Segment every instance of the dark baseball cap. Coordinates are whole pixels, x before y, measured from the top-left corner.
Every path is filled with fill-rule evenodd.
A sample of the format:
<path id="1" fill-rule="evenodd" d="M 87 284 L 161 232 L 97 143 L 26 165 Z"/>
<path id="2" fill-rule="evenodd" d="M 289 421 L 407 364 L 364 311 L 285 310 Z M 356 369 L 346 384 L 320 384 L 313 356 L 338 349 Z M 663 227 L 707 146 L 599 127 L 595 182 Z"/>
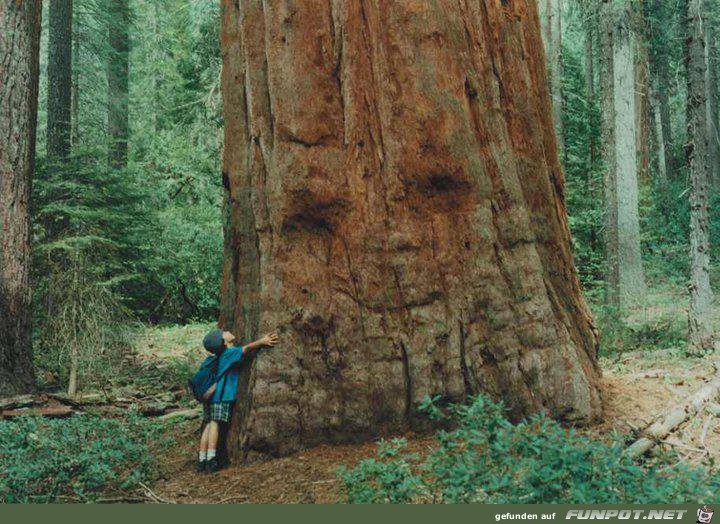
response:
<path id="1" fill-rule="evenodd" d="M 217 353 L 223 350 L 225 346 L 225 342 L 223 338 L 223 331 L 219 329 L 216 329 L 211 331 L 204 337 L 203 342 L 204 348 L 209 352 L 213 353 Z"/>

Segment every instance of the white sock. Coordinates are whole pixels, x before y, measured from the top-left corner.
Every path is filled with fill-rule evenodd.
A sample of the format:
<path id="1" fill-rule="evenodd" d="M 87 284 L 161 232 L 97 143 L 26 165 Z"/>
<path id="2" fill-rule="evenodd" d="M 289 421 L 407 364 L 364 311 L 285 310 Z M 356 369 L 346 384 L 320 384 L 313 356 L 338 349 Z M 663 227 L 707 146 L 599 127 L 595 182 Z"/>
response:
<path id="1" fill-rule="evenodd" d="M 205 451 L 199 451 L 199 461 L 202 462 L 207 460 L 207 452 Z"/>
<path id="2" fill-rule="evenodd" d="M 214 449 L 209 449 L 207 452 L 207 459 L 208 461 L 213 459 L 216 455 L 216 450 Z"/>

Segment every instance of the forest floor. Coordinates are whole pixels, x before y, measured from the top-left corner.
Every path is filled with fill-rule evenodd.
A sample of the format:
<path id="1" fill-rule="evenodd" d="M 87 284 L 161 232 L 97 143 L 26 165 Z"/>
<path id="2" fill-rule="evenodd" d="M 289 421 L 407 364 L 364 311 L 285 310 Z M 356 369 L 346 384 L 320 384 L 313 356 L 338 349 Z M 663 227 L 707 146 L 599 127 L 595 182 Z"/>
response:
<path id="1" fill-rule="evenodd" d="M 194 473 L 195 449 L 199 424 L 198 420 L 179 423 L 174 436 L 178 445 L 162 454 L 163 478 L 152 488 L 161 499 L 179 503 L 332 503 L 344 501 L 344 490 L 336 470 L 341 466 L 353 467 L 360 459 L 374 456 L 377 449 L 376 443 L 333 446 L 324 445 L 283 458 L 243 465 L 234 465 L 214 475 Z M 699 388 L 703 381 L 715 373 L 708 360 L 679 358 L 671 354 L 652 355 L 636 353 L 619 359 L 602 359 L 604 374 L 602 381 L 606 417 L 602 423 L 581 431 L 600 439 L 607 439 L 613 430 L 626 435 L 635 433 Z M 720 455 L 720 419 L 712 415 L 704 415 L 685 424 L 682 429 L 667 440 L 664 451 L 675 452 L 680 460 L 697 463 Z M 423 456 L 434 449 L 434 437 L 425 435 L 404 434 L 410 451 Z M 709 425 L 703 444 L 701 438 L 705 424 Z"/>
<path id="2" fill-rule="evenodd" d="M 684 321 L 681 312 L 675 311 L 677 299 L 663 295 L 625 320 L 626 330 L 622 336 L 609 337 L 615 345 L 625 345 L 623 352 L 615 352 L 601 358 L 604 419 L 602 423 L 579 431 L 599 439 L 609 439 L 614 431 L 626 435 L 628 440 L 698 389 L 716 373 L 711 358 L 687 358 L 682 347 L 671 347 Z M 376 455 L 377 446 L 374 442 L 356 445 L 321 446 L 283 458 L 243 465 L 234 465 L 214 475 L 195 473 L 194 468 L 199 419 L 173 423 L 172 431 L 176 445 L 160 452 L 162 476 L 152 489 L 160 500 L 181 503 L 328 503 L 344 501 L 343 487 L 337 473 L 339 466 L 353 467 L 359 460 Z M 678 460 L 696 464 L 713 464 L 720 455 L 720 417 L 710 413 L 703 413 L 686 423 L 660 446 L 658 452 L 673 453 Z M 179 358 L 191 361 L 202 357 L 202 350 L 196 347 L 207 326 L 200 325 L 152 331 L 138 349 L 138 357 L 160 361 Z M 422 456 L 431 452 L 434 446 L 434 437 L 426 435 L 405 434 L 409 450 Z"/>

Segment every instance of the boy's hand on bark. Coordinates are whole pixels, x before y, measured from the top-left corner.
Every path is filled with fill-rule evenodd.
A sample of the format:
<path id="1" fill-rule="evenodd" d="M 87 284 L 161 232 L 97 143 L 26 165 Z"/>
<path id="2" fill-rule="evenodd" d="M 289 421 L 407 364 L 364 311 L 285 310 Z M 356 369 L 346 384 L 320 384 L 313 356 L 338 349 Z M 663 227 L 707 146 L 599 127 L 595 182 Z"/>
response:
<path id="1" fill-rule="evenodd" d="M 278 341 L 278 337 L 277 333 L 271 333 L 264 336 L 260 339 L 260 343 L 264 346 L 268 347 L 272 347 L 276 345 Z"/>

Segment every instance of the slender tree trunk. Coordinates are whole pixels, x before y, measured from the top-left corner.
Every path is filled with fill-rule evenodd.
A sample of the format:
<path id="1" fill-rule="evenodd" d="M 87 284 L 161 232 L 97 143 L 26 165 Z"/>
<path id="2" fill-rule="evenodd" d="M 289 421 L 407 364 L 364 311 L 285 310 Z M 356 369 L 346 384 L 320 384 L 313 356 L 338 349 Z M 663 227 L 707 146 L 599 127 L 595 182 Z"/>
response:
<path id="1" fill-rule="evenodd" d="M 608 305 L 617 308 L 620 302 L 617 251 L 617 208 L 615 204 L 617 200 L 616 179 L 615 130 L 614 83 L 613 51 L 614 43 L 614 21 L 615 15 L 612 2 L 602 2 L 600 10 L 600 77 L 601 99 L 601 150 L 603 161 L 604 217 L 604 244 L 606 260 L 605 289 L 605 300 Z"/>
<path id="2" fill-rule="evenodd" d="M 72 72 L 72 91 L 71 124 L 71 144 L 75 146 L 79 145 L 80 136 L 79 121 L 79 107 L 80 103 L 79 99 L 80 93 L 79 89 L 80 69 L 80 27 L 75 17 L 73 18 L 73 56 L 72 61 L 73 65 Z"/>
<path id="3" fill-rule="evenodd" d="M 71 294 L 72 308 L 69 320 L 72 326 L 73 338 L 70 351 L 68 387 L 67 392 L 68 396 L 73 398 L 77 395 L 78 389 L 79 356 L 80 342 L 77 335 L 80 329 L 79 312 L 82 305 L 79 299 L 82 294 L 78 291 L 81 290 L 79 257 L 76 251 L 71 270 L 73 275 Z"/>
<path id="4" fill-rule="evenodd" d="M 635 98 L 637 169 L 637 179 L 642 180 L 649 180 L 650 152 L 650 83 L 648 50 L 645 36 L 644 17 L 641 9 L 637 7 L 632 9 L 632 30 L 635 62 L 635 79 L 634 84 Z"/>
<path id="5" fill-rule="evenodd" d="M 618 239 L 613 245 L 617 247 L 617 252 L 613 258 L 617 260 L 618 292 L 621 307 L 626 307 L 644 295 L 646 291 L 641 256 L 638 205 L 638 171 L 636 94 L 635 49 L 633 25 L 631 20 L 630 5 L 623 9 L 618 14 L 618 20 L 615 26 L 613 49 L 614 107 L 615 164 L 617 229 L 614 233 Z"/>
<path id="6" fill-rule="evenodd" d="M 663 147 L 665 155 L 664 163 L 666 167 L 669 180 L 674 180 L 677 176 L 677 171 L 673 155 L 674 144 L 671 123 L 671 117 L 668 93 L 670 89 L 669 56 L 666 48 L 661 45 L 659 49 L 657 46 L 651 50 L 650 57 L 650 73 L 653 78 L 657 88 L 656 91 L 660 114 L 660 124 L 662 127 L 662 133 L 665 141 Z M 662 0 L 654 0 L 651 9 L 659 13 L 663 12 Z"/>
<path id="7" fill-rule="evenodd" d="M 708 151 L 708 178 L 713 185 L 720 183 L 720 147 L 718 131 L 718 101 L 717 92 L 718 88 L 717 53 L 717 46 L 713 26 L 708 21 L 705 25 L 706 35 L 706 55 L 707 71 L 706 78 L 707 100 Z"/>
<path id="8" fill-rule="evenodd" d="M 598 6 L 595 0 L 586 0 L 583 4 L 583 12 L 585 20 L 585 40 L 584 44 L 585 52 L 585 78 L 587 102 L 587 111 L 586 116 L 588 124 L 588 166 L 592 167 L 595 163 L 597 159 L 596 142 L 594 136 L 592 127 L 593 121 L 593 113 L 596 95 L 595 90 L 595 69 L 594 65 L 595 55 L 595 41 L 598 30 Z M 591 191 L 593 190 L 592 183 L 591 169 L 588 169 L 588 184 Z"/>
<path id="9" fill-rule="evenodd" d="M 160 15 L 159 0 L 153 0 L 153 31 L 155 51 L 153 73 L 153 78 L 154 92 L 153 97 L 154 101 L 153 116 L 153 129 L 156 135 L 160 129 L 159 120 L 159 113 L 161 110 L 160 79 L 159 64 L 161 59 L 160 52 L 161 39 L 160 34 Z"/>
<path id="10" fill-rule="evenodd" d="M 262 353 L 245 367 L 229 441 L 233 453 L 283 454 L 321 442 L 365 439 L 421 424 L 415 407 L 427 394 L 458 402 L 480 391 L 505 400 L 515 418 L 540 410 L 576 424 L 596 420 L 600 413 L 595 333 L 573 265 L 563 193 L 564 177 L 558 155 L 535 0 L 517 0 L 507 3 L 410 0 L 390 3 L 311 1 L 294 3 L 292 10 L 279 1 L 223 0 L 222 32 L 225 139 L 223 170 L 227 207 L 221 324 L 247 339 L 272 328 L 281 331 L 282 348 Z"/>
<path id="11" fill-rule="evenodd" d="M 657 163 L 657 187 L 661 189 L 666 189 L 668 182 L 668 173 L 667 154 L 665 148 L 665 141 L 664 130 L 662 124 L 662 115 L 660 99 L 657 87 L 651 88 L 651 103 L 653 114 L 653 127 L 655 135 L 655 139 Z"/>
<path id="12" fill-rule="evenodd" d="M 673 154 L 674 143 L 671 122 L 671 116 L 668 93 L 669 87 L 669 75 L 667 63 L 658 66 L 657 70 L 658 88 L 657 92 L 660 111 L 660 120 L 665 140 L 664 150 L 665 152 L 665 162 L 667 169 L 669 179 L 673 179 L 677 178 L 677 171 Z"/>
<path id="13" fill-rule="evenodd" d="M 552 26 L 551 22 L 552 18 L 552 0 L 538 0 L 539 4 L 539 13 L 541 24 L 541 32 L 542 38 L 547 60 L 548 58 L 548 75 L 550 75 L 550 56 L 552 53 L 552 45 L 553 41 L 552 36 Z"/>
<path id="14" fill-rule="evenodd" d="M 0 203 L 0 291 L 0 396 L 33 391 L 35 383 L 32 356 L 29 275 L 30 241 L 29 212 L 30 184 L 34 166 L 39 68 L 39 45 L 41 6 L 40 0 L 3 0 L 0 4 L 0 96 Z"/>
<path id="15" fill-rule="evenodd" d="M 587 134 L 586 138 L 588 146 L 587 163 L 587 186 L 589 194 L 593 199 L 597 197 L 596 192 L 595 171 L 598 158 L 598 143 L 595 133 L 598 124 L 596 117 L 596 107 L 595 62 L 599 30 L 599 7 L 595 0 L 583 0 L 582 9 L 584 19 L 585 39 L 584 43 L 585 53 L 586 116 L 587 126 Z M 590 232 L 590 244 L 593 249 L 598 249 L 598 229 L 593 225 Z"/>
<path id="16" fill-rule="evenodd" d="M 635 95 L 635 65 L 633 35 L 629 2 L 618 6 L 610 2 L 603 2 L 602 7 L 601 75 L 602 91 L 602 149 L 605 168 L 604 182 L 605 186 L 605 243 L 607 272 L 606 277 L 606 302 L 614 308 L 625 308 L 645 293 L 645 285 L 640 248 L 638 205 L 637 154 Z"/>
<path id="17" fill-rule="evenodd" d="M 47 100 L 47 156 L 50 163 L 56 163 L 64 161 L 70 152 L 71 129 L 72 62 L 72 14 L 73 4 L 72 0 L 49 0 L 49 30 L 47 75 L 48 79 Z"/>
<path id="18" fill-rule="evenodd" d="M 712 294 L 709 278 L 709 227 L 708 204 L 708 175 L 707 104 L 705 38 L 703 14 L 704 8 L 702 0 L 685 0 L 687 32 L 686 36 L 685 59 L 687 74 L 687 113 L 689 146 L 688 153 L 691 186 L 690 195 L 690 251 L 691 265 L 690 284 L 689 339 L 691 351 L 698 353 L 713 350 L 713 333 L 711 323 L 711 308 Z"/>
<path id="19" fill-rule="evenodd" d="M 548 64 L 548 74 L 550 83 L 553 108 L 553 114 L 559 150 L 564 157 L 565 153 L 562 116 L 564 103 L 562 86 L 563 68 L 562 43 L 562 22 L 563 0 L 546 0 L 545 15 L 546 20 L 544 27 L 547 32 L 545 39 Z"/>
<path id="20" fill-rule="evenodd" d="M 129 132 L 128 98 L 129 18 L 130 14 L 128 0 L 109 0 L 109 32 L 110 53 L 107 70 L 108 92 L 108 118 L 109 158 L 110 166 L 117 169 L 121 169 L 127 166 L 127 148 Z"/>

